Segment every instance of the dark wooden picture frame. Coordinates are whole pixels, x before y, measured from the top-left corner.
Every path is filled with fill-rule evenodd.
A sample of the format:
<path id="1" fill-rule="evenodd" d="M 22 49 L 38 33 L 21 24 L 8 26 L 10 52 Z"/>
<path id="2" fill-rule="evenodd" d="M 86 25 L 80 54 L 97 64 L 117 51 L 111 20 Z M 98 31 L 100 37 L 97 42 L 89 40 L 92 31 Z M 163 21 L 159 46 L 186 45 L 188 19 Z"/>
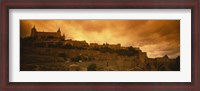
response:
<path id="1" fill-rule="evenodd" d="M 200 70 L 199 61 L 199 24 L 200 20 L 199 19 L 199 0 L 185 0 L 181 1 L 177 0 L 169 0 L 159 1 L 149 0 L 151 1 L 146 0 L 130 1 L 126 0 L 124 1 L 120 0 L 116 0 L 106 1 L 107 0 L 99 1 L 91 1 L 93 0 L 85 1 L 78 1 L 80 0 L 74 1 L 70 0 L 64 1 L 58 1 L 54 0 L 48 1 L 41 1 L 37 0 L 31 1 L 26 1 L 18 0 L 20 1 L 12 0 L 1 1 L 1 56 L 0 61 L 1 59 L 1 68 L 0 66 L 1 75 L 0 82 L 1 86 L 1 90 L 6 91 L 13 91 L 20 90 L 18 91 L 33 90 L 40 90 L 44 91 L 49 90 L 56 90 L 54 91 L 61 90 L 119 90 L 154 91 L 183 91 L 181 90 L 188 91 L 200 91 L 200 86 L 199 88 L 200 81 L 199 74 Z M 22 82 L 9 82 L 9 9 L 191 9 L 192 13 L 192 30 L 192 39 L 192 55 L 192 67 L 191 82 L 147 82 L 149 83 L 141 82 L 64 82 L 66 83 L 53 82 L 49 83 L 45 82 L 41 83 L 37 82 L 36 83 Z"/>

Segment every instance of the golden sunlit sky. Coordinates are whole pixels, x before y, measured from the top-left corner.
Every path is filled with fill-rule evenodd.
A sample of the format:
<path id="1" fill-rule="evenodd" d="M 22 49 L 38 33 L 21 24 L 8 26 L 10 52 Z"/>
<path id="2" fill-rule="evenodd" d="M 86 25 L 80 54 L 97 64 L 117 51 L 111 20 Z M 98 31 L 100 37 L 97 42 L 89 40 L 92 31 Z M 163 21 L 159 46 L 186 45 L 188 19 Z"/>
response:
<path id="1" fill-rule="evenodd" d="M 30 36 L 31 32 L 31 29 L 35 24 L 36 30 L 42 32 L 42 31 L 47 32 L 56 32 L 60 27 L 62 35 L 63 33 L 64 35 L 65 33 L 66 39 L 81 40 L 85 40 L 89 43 L 95 43 L 104 44 L 102 43 L 116 44 L 120 43 L 123 46 L 127 46 L 140 47 L 140 48 L 143 52 L 147 52 L 148 57 L 153 58 L 158 57 L 162 57 L 167 54 L 170 58 L 174 58 L 180 55 L 180 21 L 178 20 L 20 20 L 20 31 L 21 37 L 25 37 Z"/>

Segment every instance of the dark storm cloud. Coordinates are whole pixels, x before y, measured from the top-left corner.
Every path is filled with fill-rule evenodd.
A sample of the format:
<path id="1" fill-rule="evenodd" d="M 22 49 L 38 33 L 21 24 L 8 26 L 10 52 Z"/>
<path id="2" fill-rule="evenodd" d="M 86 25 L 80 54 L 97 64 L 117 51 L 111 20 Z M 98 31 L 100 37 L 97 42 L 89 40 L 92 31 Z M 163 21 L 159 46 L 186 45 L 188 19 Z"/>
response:
<path id="1" fill-rule="evenodd" d="M 96 42 L 100 44 L 105 43 L 105 42 L 113 44 L 120 43 L 124 46 L 133 46 L 140 47 L 143 51 L 147 52 L 149 57 L 160 57 L 165 55 L 169 55 L 171 57 L 175 57 L 179 55 L 180 55 L 180 21 L 178 20 L 21 20 L 20 23 L 21 37 L 28 36 L 30 35 L 30 31 L 33 26 L 35 25 L 37 30 L 39 31 L 43 31 L 48 32 L 48 31 L 55 32 L 60 26 L 62 34 L 65 34 L 67 39 L 85 40 L 90 43 L 92 42 Z"/>

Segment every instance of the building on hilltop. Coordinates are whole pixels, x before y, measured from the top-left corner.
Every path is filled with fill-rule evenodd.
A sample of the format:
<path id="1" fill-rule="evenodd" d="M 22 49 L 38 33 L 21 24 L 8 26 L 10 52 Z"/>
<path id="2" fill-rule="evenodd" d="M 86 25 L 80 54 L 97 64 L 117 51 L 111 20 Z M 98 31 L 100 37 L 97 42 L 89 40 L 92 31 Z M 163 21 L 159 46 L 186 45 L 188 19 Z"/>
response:
<path id="1" fill-rule="evenodd" d="M 66 40 L 65 40 L 63 44 L 66 45 L 71 45 L 72 46 L 85 48 L 89 47 L 89 45 L 85 40 L 81 41 L 74 40 L 70 39 Z"/>
<path id="2" fill-rule="evenodd" d="M 111 44 L 105 43 L 101 46 L 106 47 L 113 49 L 120 49 L 121 48 L 121 44 Z"/>
<path id="3" fill-rule="evenodd" d="M 56 31 L 58 32 L 38 32 L 36 28 L 35 29 L 35 25 L 31 30 L 31 38 L 35 38 L 36 40 L 43 41 L 58 41 L 65 40 L 65 36 L 64 33 L 62 37 L 61 33 L 60 28 Z"/>
<path id="4" fill-rule="evenodd" d="M 90 43 L 90 48 L 100 48 L 100 45 L 97 43 Z"/>

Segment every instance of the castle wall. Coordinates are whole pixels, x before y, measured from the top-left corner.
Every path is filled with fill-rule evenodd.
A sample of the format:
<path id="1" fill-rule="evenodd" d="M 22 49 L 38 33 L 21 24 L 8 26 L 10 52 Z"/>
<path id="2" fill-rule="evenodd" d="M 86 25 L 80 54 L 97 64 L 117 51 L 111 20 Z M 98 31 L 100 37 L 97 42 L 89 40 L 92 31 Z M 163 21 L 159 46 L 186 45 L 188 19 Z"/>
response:
<path id="1" fill-rule="evenodd" d="M 53 32 L 36 32 L 36 36 L 41 37 L 49 37 L 47 36 L 58 37 L 56 38 L 61 37 L 60 33 L 54 32 Z"/>

